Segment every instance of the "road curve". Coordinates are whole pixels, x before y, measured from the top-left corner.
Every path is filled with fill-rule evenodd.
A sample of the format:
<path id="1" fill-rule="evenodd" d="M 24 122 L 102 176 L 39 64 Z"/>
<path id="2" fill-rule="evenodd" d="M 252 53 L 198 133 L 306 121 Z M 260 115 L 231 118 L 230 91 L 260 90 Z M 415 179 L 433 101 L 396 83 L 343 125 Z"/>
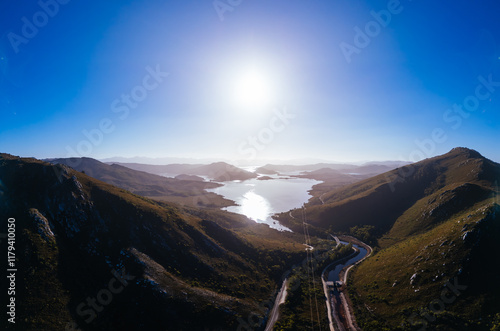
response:
<path id="1" fill-rule="evenodd" d="M 326 300 L 329 322 L 330 331 L 338 331 L 336 330 L 344 331 L 345 328 L 340 321 L 338 314 L 335 310 L 330 293 L 326 285 L 325 276 L 326 270 L 330 268 L 333 265 L 339 263 L 340 259 L 328 265 L 323 271 L 321 277 Z M 371 255 L 373 251 L 371 247 L 358 239 L 350 236 L 342 236 L 341 239 L 364 247 L 367 251 L 367 255 L 360 260 L 344 269 L 345 270 L 342 279 L 344 284 L 346 284 L 348 273 L 352 267 L 360 263 Z M 347 326 L 349 330 L 359 330 L 359 328 L 355 325 L 354 318 L 351 307 L 349 305 L 349 301 L 345 293 L 341 292 L 339 296 L 346 315 Z M 338 241 L 338 237 L 334 238 Z M 347 258 L 352 258 L 352 255 Z M 337 328 L 334 327 L 336 323 Z M 332 321 L 335 320 L 335 323 Z"/>
<path id="2" fill-rule="evenodd" d="M 334 307 L 331 296 L 330 297 L 330 292 L 327 287 L 325 279 L 328 279 L 325 276 L 326 270 L 331 266 L 346 258 L 346 256 L 342 258 L 337 260 L 331 263 L 324 268 L 322 272 L 321 277 L 325 298 L 329 323 L 329 327 L 330 331 L 334 331 L 338 330 L 343 331 L 345 330 L 343 326 L 338 317 L 338 314 L 334 312 Z M 336 247 L 340 246 L 340 240 L 335 236 L 329 234 L 336 242 Z M 338 325 L 336 330 L 335 325 Z M 335 320 L 335 323 L 332 321 Z M 352 256 L 347 257 L 349 258 Z"/>
<path id="3" fill-rule="evenodd" d="M 345 271 L 341 271 L 341 273 L 344 272 L 343 277 L 343 283 L 347 286 L 347 280 L 349 271 L 356 265 L 360 263 L 366 259 L 371 255 L 373 251 L 372 247 L 358 239 L 354 237 L 348 236 L 343 236 L 343 240 L 348 241 L 363 247 L 367 249 L 367 253 L 365 257 L 353 264 L 346 268 L 345 267 Z M 347 293 L 342 292 L 340 295 L 343 306 L 347 316 L 347 320 L 348 326 L 350 330 L 360 330 L 360 328 L 355 324 L 355 320 L 353 312 L 350 306 L 349 307 L 349 302 Z"/>

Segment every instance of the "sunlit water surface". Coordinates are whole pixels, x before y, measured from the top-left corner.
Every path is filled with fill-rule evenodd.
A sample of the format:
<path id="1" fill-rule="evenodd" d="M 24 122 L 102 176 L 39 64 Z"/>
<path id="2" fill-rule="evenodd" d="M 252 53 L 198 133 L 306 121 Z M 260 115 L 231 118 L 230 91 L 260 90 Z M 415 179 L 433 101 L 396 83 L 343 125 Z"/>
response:
<path id="1" fill-rule="evenodd" d="M 286 176 L 270 175 L 273 179 L 267 180 L 252 179 L 244 181 L 235 181 L 221 183 L 225 186 L 207 190 L 221 195 L 228 199 L 235 201 L 237 205 L 224 208 L 224 210 L 236 213 L 242 214 L 255 221 L 261 223 L 266 223 L 271 227 L 280 230 L 290 230 L 271 218 L 273 214 L 287 211 L 296 208 L 301 207 L 303 203 L 307 202 L 311 196 L 308 192 L 314 185 L 320 183 L 320 181 L 302 178 L 291 178 Z"/>

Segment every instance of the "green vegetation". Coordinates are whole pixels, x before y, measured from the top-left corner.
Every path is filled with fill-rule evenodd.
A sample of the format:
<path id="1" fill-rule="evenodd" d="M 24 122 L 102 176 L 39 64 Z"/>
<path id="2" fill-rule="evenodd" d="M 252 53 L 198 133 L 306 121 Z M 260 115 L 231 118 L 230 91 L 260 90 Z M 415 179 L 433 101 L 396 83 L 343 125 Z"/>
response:
<path id="1" fill-rule="evenodd" d="M 342 245 L 337 248 L 325 251 L 314 255 L 312 265 L 315 279 L 315 283 L 312 282 L 311 265 L 306 262 L 298 268 L 294 269 L 289 279 L 289 289 L 286 301 L 280 308 L 280 317 L 273 330 L 285 331 L 286 330 L 307 330 L 312 328 L 312 324 L 317 329 L 320 324 L 322 329 L 328 329 L 328 319 L 325 301 L 325 297 L 321 280 L 321 274 L 326 266 L 335 261 L 352 254 L 352 245 Z"/>
<path id="2" fill-rule="evenodd" d="M 15 217 L 18 222 L 17 232 L 23 236 L 16 248 L 25 255 L 18 255 L 24 265 L 22 278 L 25 289 L 15 298 L 23 303 L 17 311 L 18 327 L 24 330 L 61 330 L 73 324 L 83 330 L 124 329 L 131 325 L 138 329 L 191 330 L 203 327 L 230 329 L 237 329 L 239 318 L 254 314 L 263 320 L 266 309 L 260 305 L 264 298 L 269 298 L 280 284 L 281 277 L 294 263 L 298 264 L 305 256 L 302 236 L 291 233 L 283 233 L 226 212 L 179 206 L 150 199 L 100 181 L 66 167 L 50 165 L 41 161 L 2 155 L 0 159 L 0 178 L 5 194 L 0 197 L 1 216 Z M 82 312 L 90 309 L 86 301 L 108 287 L 115 272 L 125 272 L 134 279 L 93 317 Z"/>
<path id="3" fill-rule="evenodd" d="M 197 181 L 177 181 L 173 187 L 166 181 L 155 187 L 146 173 L 132 180 L 127 168 L 102 168 L 108 181 L 121 182 L 121 188 L 91 178 L 92 167 L 76 171 L 61 165 L 54 166 L 34 159 L 21 159 L 3 153 L 0 157 L 0 216 L 4 219 L 15 216 L 18 223 L 20 265 L 24 264 L 20 275 L 25 285 L 19 292 L 18 326 L 26 330 L 54 330 L 75 322 L 83 331 L 118 329 L 133 325 L 141 329 L 190 330 L 205 327 L 213 329 L 236 329 L 241 321 L 253 315 L 262 325 L 267 310 L 261 303 L 273 296 L 287 270 L 298 264 L 290 278 L 290 292 L 276 326 L 276 330 L 299 330 L 311 328 L 311 308 L 317 322 L 327 329 L 326 312 L 319 274 L 329 262 L 351 252 L 349 246 L 332 250 L 331 242 L 313 239 L 314 251 L 327 254 L 314 257 L 316 286 L 312 286 L 307 270 L 301 263 L 305 257 L 300 216 L 296 211 L 281 214 L 279 220 L 298 233 L 279 232 L 241 216 L 206 207 L 219 205 L 221 201 L 211 204 L 196 194 Z M 374 255 L 355 267 L 350 275 L 348 290 L 358 324 L 365 330 L 417 330 L 423 328 L 441 330 L 499 330 L 500 288 L 497 283 L 499 268 L 495 254 L 500 236 L 500 211 L 497 181 L 500 177 L 500 166 L 471 150 L 460 148 L 443 155 L 321 194 L 324 205 L 313 199 L 306 207 L 310 235 L 345 232 L 375 246 Z M 94 320 L 87 323 L 77 307 L 106 287 L 116 270 L 126 271 L 135 278 Z M 176 203 L 160 201 L 159 197 L 174 199 Z"/>
<path id="4" fill-rule="evenodd" d="M 415 169 L 432 166 L 441 170 L 424 190 L 424 195 L 398 217 L 387 233 L 379 238 L 379 252 L 354 269 L 349 290 L 351 298 L 356 308 L 356 317 L 361 327 L 366 330 L 416 330 L 425 326 L 429 329 L 450 330 L 490 330 L 496 323 L 493 318 L 500 308 L 498 300 L 500 293 L 496 280 L 499 272 L 498 265 L 494 262 L 497 242 L 500 235 L 498 193 L 495 183 L 500 176 L 499 165 L 483 158 L 477 152 L 458 148 L 449 154 L 416 164 Z M 456 283 L 461 291 L 454 292 L 452 298 L 442 297 L 443 289 L 454 289 Z"/>
<path id="5" fill-rule="evenodd" d="M 370 245 L 374 245 L 376 242 L 376 237 L 374 234 L 375 230 L 375 226 L 371 225 L 366 225 L 362 226 L 355 226 L 350 228 L 349 231 L 349 235 L 350 235 Z"/>
<path id="6" fill-rule="evenodd" d="M 458 330 L 469 329 L 488 330 L 494 327 L 493 317 L 500 309 L 499 303 L 500 291 L 496 281 L 500 270 L 495 260 L 496 245 L 500 234 L 499 225 L 498 188 L 496 184 L 500 176 L 500 165 L 486 159 L 476 152 L 465 148 L 456 148 L 447 154 L 429 159 L 327 192 L 322 193 L 323 205 L 314 200 L 306 205 L 308 218 L 314 226 L 312 231 L 320 233 L 326 229 L 331 233 L 348 233 L 375 246 L 374 255 L 356 267 L 351 275 L 349 291 L 359 325 L 365 330 L 417 330 L 426 325 L 428 329 L 447 330 Z M 444 288 L 450 288 L 449 282 L 468 286 L 448 304 L 444 304 L 441 294 Z M 292 218 L 289 213 L 280 215 L 280 220 L 293 229 L 300 227 L 300 219 Z"/>

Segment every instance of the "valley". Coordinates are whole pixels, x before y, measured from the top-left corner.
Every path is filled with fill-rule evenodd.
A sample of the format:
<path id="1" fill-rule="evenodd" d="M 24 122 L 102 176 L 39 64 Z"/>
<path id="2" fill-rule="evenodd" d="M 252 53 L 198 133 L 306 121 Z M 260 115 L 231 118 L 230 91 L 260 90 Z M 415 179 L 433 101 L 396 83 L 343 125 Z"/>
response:
<path id="1" fill-rule="evenodd" d="M 26 330 L 78 329 L 82 330 L 133 329 L 194 330 L 206 328 L 232 330 L 244 328 L 254 330 L 270 329 L 269 320 L 274 330 L 302 330 L 306 328 L 379 330 L 462 329 L 493 330 L 500 321 L 496 280 L 499 271 L 494 253 L 500 232 L 498 180 L 500 176 L 500 165 L 469 149 L 457 148 L 443 155 L 399 167 L 395 165 L 357 166 L 336 165 L 280 166 L 240 169 L 225 164 L 156 166 L 107 164 L 91 159 L 51 159 L 47 162 L 4 154 L 0 156 L 1 220 L 16 217 L 19 237 L 18 247 L 19 283 L 27 284 L 18 293 L 20 324 Z M 98 297 L 114 281 L 122 279 L 123 289 L 105 304 L 93 309 L 86 298 Z M 250 201 L 249 191 L 266 202 L 246 206 L 241 197 Z M 233 196 L 223 189 L 233 189 Z M 286 291 L 279 291 L 286 281 Z M 360 252 L 354 258 L 353 249 Z"/>

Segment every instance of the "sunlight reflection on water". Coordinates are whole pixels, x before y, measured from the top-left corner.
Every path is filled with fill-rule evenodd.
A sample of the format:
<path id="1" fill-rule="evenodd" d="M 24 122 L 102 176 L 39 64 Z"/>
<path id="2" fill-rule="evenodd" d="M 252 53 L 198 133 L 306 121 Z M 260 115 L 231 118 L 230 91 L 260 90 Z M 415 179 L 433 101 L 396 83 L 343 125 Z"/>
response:
<path id="1" fill-rule="evenodd" d="M 214 192 L 234 201 L 238 205 L 224 208 L 222 209 L 235 213 L 242 214 L 255 221 L 261 223 L 266 223 L 271 227 L 280 230 L 291 230 L 272 219 L 272 215 L 276 213 L 283 212 L 299 207 L 311 197 L 308 192 L 318 181 L 302 178 L 279 177 L 271 175 L 272 179 L 268 180 L 251 179 L 244 181 L 240 181 L 224 182 L 222 187 L 208 190 L 207 191 Z"/>
<path id="2" fill-rule="evenodd" d="M 250 218 L 257 221 L 264 222 L 271 213 L 271 207 L 269 203 L 266 199 L 252 191 L 251 191 L 244 194 L 243 198 L 240 202 L 240 208 L 239 206 L 240 213 L 245 215 Z"/>

